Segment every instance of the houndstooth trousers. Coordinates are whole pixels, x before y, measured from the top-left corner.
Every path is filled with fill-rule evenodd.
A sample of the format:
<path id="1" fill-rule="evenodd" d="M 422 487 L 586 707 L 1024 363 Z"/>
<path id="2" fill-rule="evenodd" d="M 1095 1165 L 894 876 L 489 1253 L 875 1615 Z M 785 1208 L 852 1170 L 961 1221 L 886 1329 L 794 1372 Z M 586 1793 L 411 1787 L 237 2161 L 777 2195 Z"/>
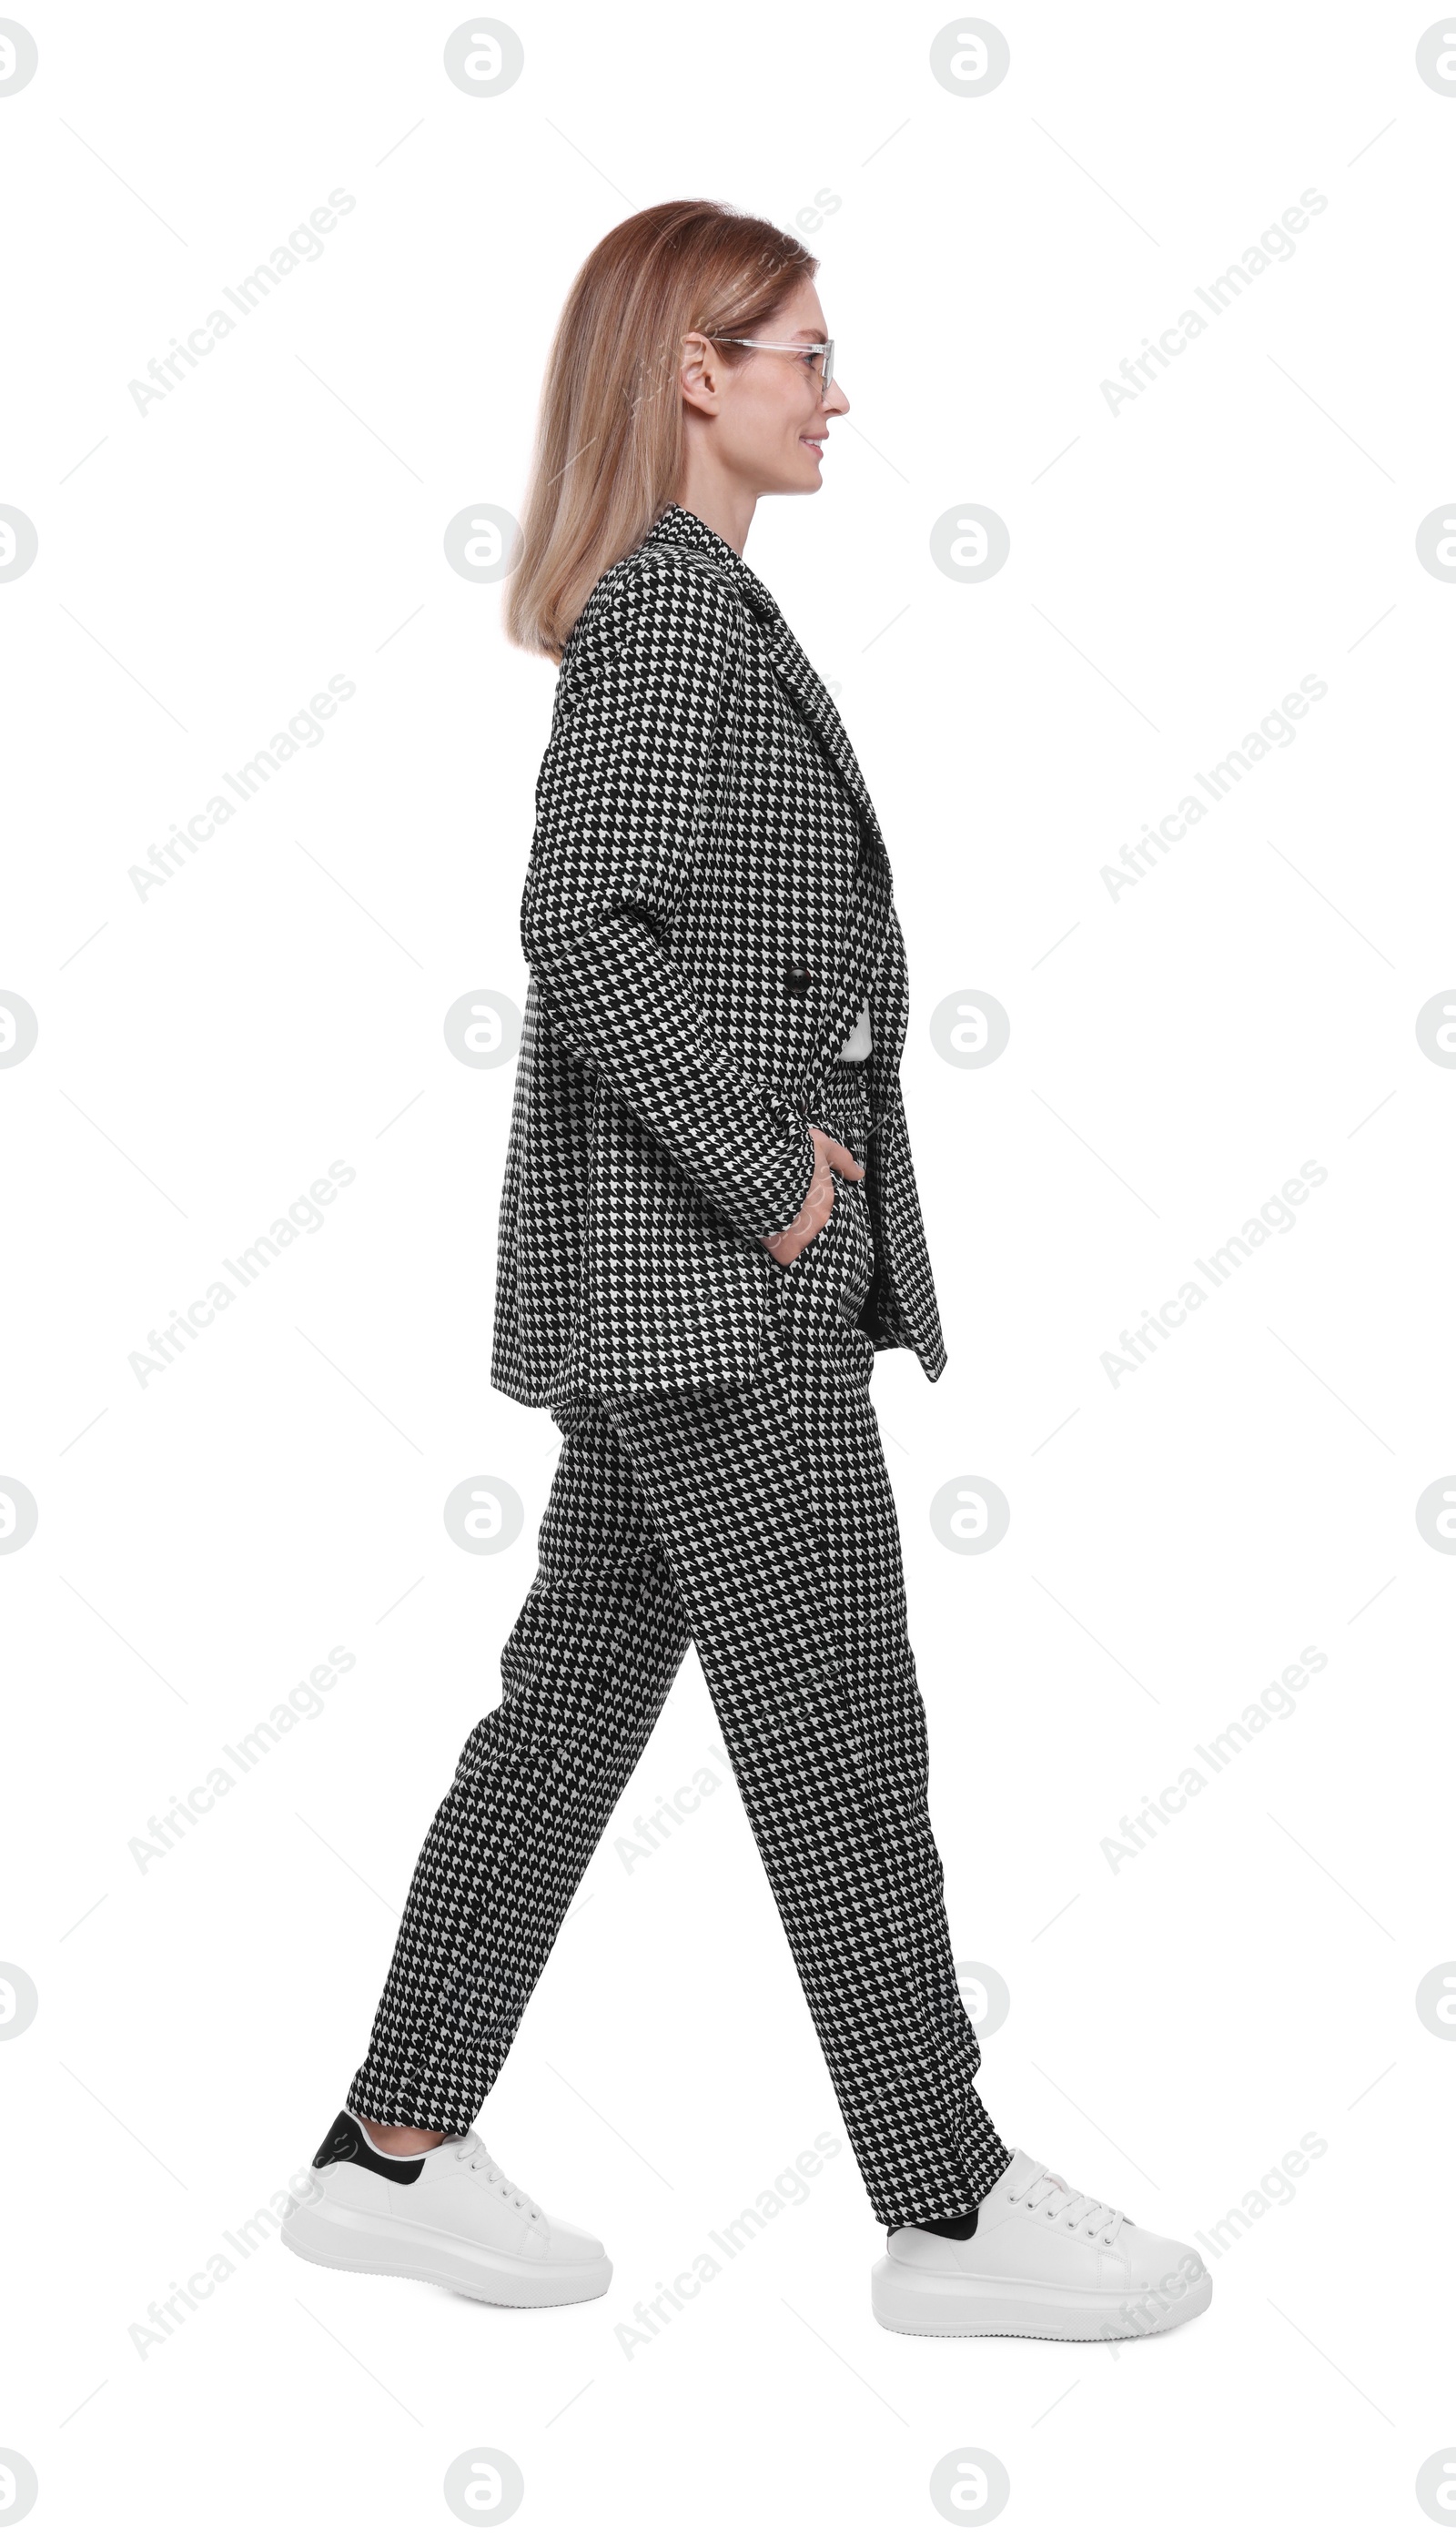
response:
<path id="1" fill-rule="evenodd" d="M 876 1348 L 856 1320 L 873 1276 L 872 1203 L 868 1187 L 839 1179 L 828 1224 L 778 1280 L 768 1346 L 750 1383 L 725 1395 L 570 1401 L 554 1409 L 564 1442 L 541 1531 L 539 1571 L 502 1655 L 503 1700 L 471 1731 L 417 1863 L 368 2054 L 349 2087 L 348 2106 L 369 2119 L 459 2133 L 471 2127 L 502 2064 L 566 1911 L 689 1647 L 694 1642 L 873 2210 L 886 2229 L 962 2214 L 977 2205 L 1010 2160 L 974 2086 L 981 2051 L 958 1988 L 944 1908 L 943 1872 L 927 1810 L 927 1727 L 909 1643 L 897 1518 L 868 1388 Z M 836 1063 L 810 1117 L 866 1160 L 865 1069 Z"/>

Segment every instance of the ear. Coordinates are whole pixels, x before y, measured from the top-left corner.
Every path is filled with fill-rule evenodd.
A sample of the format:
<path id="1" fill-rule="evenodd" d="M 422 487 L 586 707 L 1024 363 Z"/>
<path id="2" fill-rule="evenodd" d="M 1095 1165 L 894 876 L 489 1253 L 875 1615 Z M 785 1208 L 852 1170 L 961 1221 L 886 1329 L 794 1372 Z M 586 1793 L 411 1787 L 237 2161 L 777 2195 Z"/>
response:
<path id="1" fill-rule="evenodd" d="M 706 336 L 694 331 L 682 339 L 679 382 L 683 396 L 688 404 L 703 413 L 716 414 L 720 407 L 725 367 L 720 351 Z"/>

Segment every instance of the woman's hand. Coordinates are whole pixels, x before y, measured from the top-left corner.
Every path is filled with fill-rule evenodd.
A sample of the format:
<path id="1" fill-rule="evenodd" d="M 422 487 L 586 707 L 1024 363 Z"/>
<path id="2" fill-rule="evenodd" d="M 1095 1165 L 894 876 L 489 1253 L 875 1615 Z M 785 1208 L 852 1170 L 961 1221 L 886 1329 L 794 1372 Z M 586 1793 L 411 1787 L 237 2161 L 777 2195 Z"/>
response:
<path id="1" fill-rule="evenodd" d="M 809 1126 L 815 1156 L 815 1169 L 806 1200 L 787 1229 L 764 1237 L 761 1242 L 772 1258 L 781 1265 L 789 1265 L 807 1248 L 828 1221 L 835 1201 L 833 1172 L 852 1182 L 863 1181 L 865 1170 L 848 1151 L 819 1127 Z"/>

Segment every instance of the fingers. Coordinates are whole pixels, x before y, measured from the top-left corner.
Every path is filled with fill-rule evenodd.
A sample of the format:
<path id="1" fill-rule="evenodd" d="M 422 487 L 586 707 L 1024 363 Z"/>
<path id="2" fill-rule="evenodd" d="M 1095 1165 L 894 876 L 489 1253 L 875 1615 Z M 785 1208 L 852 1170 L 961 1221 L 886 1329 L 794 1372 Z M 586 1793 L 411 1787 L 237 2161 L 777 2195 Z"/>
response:
<path id="1" fill-rule="evenodd" d="M 792 1264 L 824 1224 L 828 1216 L 826 1211 L 811 1219 L 807 1212 L 801 1212 L 787 1230 L 764 1236 L 760 1242 L 775 1262 L 782 1266 Z"/>
<path id="2" fill-rule="evenodd" d="M 853 1155 L 838 1142 L 823 1135 L 825 1144 L 821 1155 L 831 1169 L 851 1182 L 863 1181 L 865 1168 L 854 1159 Z"/>
<path id="3" fill-rule="evenodd" d="M 761 1243 L 774 1261 L 783 1267 L 791 1264 L 802 1250 L 804 1242 L 787 1233 L 781 1233 L 764 1237 Z"/>
<path id="4" fill-rule="evenodd" d="M 760 1242 L 777 1264 L 791 1264 L 827 1223 L 834 1205 L 833 1174 L 853 1183 L 864 1181 L 865 1169 L 846 1148 L 817 1126 L 809 1126 L 815 1156 L 815 1168 L 808 1195 L 798 1214 L 785 1230 L 763 1236 Z"/>
<path id="5" fill-rule="evenodd" d="M 826 1224 L 834 1205 L 835 1193 L 832 1178 L 827 1169 L 822 1151 L 817 1151 L 814 1176 L 805 1202 L 791 1223 L 782 1231 L 765 1236 L 761 1242 L 776 1262 L 786 1266 L 795 1260 Z"/>

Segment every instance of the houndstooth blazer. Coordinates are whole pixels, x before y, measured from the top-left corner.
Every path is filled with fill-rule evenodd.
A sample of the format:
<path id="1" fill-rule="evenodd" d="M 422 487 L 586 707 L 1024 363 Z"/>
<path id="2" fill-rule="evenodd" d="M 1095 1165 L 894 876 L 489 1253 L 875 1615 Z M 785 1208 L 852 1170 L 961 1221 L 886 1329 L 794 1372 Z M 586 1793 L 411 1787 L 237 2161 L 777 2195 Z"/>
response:
<path id="1" fill-rule="evenodd" d="M 682 505 L 669 504 L 639 547 L 600 576 L 572 630 L 559 667 L 522 909 L 522 939 L 530 974 L 499 1222 L 492 1381 L 522 1403 L 733 1387 L 753 1370 L 779 1271 L 759 1242 L 793 1221 L 814 1174 L 811 1099 L 868 995 L 873 1014 L 867 1181 L 878 1272 L 861 1319 L 879 1347 L 908 1346 L 934 1380 L 946 1362 L 898 1078 L 908 1013 L 904 957 L 881 829 L 839 715 L 765 586 L 722 537 Z"/>

